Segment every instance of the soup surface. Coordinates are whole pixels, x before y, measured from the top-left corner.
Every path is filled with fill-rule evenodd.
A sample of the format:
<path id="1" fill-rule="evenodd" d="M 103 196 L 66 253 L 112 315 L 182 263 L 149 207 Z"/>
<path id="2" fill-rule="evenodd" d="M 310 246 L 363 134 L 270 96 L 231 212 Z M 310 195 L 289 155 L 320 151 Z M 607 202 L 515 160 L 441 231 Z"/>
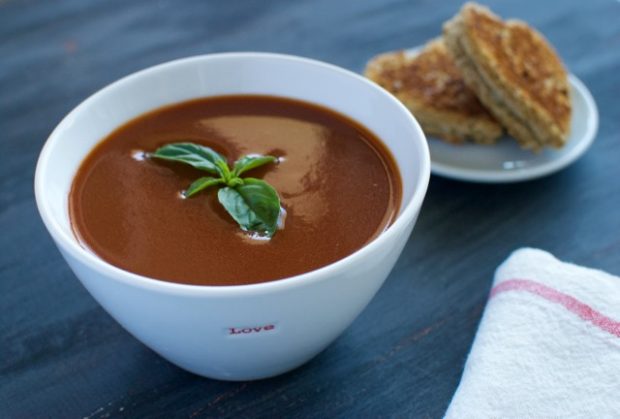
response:
<path id="1" fill-rule="evenodd" d="M 271 281 L 310 271 L 337 261 L 359 249 L 387 228 L 397 215 L 401 199 L 401 179 L 393 158 L 383 144 L 368 130 L 346 117 L 325 108 L 299 101 L 265 96 L 223 96 L 185 102 L 162 108 L 141 116 L 120 127 L 101 142 L 86 158 L 76 174 L 69 197 L 70 215 L 73 229 L 80 242 L 107 262 L 129 271 L 165 281 L 201 285 L 237 285 Z M 180 141 L 198 143 L 212 148 L 227 158 L 230 163 L 246 154 L 257 153 L 277 156 L 281 162 L 260 167 L 243 174 L 265 180 L 277 190 L 286 213 L 283 227 L 269 240 L 258 240 L 242 230 L 218 202 L 216 186 L 184 200 L 180 194 L 193 181 L 206 173 L 182 164 L 146 158 L 144 154 L 166 144 Z"/>

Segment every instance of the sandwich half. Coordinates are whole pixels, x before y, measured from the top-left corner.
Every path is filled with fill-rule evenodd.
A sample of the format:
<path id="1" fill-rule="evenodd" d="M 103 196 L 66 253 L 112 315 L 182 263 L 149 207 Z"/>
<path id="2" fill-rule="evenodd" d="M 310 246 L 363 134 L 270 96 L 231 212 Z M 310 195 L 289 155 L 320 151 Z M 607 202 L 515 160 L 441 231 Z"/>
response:
<path id="1" fill-rule="evenodd" d="M 444 24 L 444 39 L 467 85 L 473 90 L 484 105 L 519 143 L 523 148 L 537 151 L 548 146 L 559 148 L 566 143 L 570 130 L 571 104 L 567 74 L 558 56 L 543 36 L 524 22 L 513 20 L 503 21 L 488 9 L 474 3 L 466 3 L 456 16 Z"/>
<path id="2" fill-rule="evenodd" d="M 472 91 L 467 87 L 461 75 L 443 41 L 440 37 L 428 43 L 418 52 L 413 54 L 403 51 L 384 53 L 372 59 L 367 65 L 365 75 L 397 97 L 412 113 L 420 123 L 426 134 L 438 137 L 455 144 L 462 143 L 467 139 L 483 144 L 494 144 L 502 132 L 502 127 L 483 106 Z"/>

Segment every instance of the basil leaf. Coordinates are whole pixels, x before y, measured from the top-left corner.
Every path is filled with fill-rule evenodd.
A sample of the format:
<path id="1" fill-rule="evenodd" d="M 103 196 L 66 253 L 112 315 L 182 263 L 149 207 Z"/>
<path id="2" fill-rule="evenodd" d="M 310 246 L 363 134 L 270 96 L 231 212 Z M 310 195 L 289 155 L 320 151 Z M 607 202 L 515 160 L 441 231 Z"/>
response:
<path id="1" fill-rule="evenodd" d="M 247 171 L 266 164 L 270 163 L 274 163 L 278 161 L 277 157 L 271 156 L 267 156 L 256 154 L 252 155 L 248 155 L 244 156 L 235 162 L 233 169 L 233 175 L 238 176 L 243 173 Z"/>
<path id="2" fill-rule="evenodd" d="M 226 159 L 218 153 L 208 147 L 192 143 L 172 143 L 159 148 L 154 152 L 151 156 L 156 158 L 188 164 L 198 169 L 202 170 L 225 177 L 230 175 Z"/>
<path id="3" fill-rule="evenodd" d="M 264 181 L 252 178 L 245 178 L 243 184 L 233 188 L 227 187 L 221 188 L 218 192 L 218 197 L 219 201 L 240 226 L 243 230 L 257 232 L 272 238 L 276 231 L 278 219 L 280 212 L 280 200 L 275 189 Z"/>
<path id="4" fill-rule="evenodd" d="M 183 193 L 184 197 L 190 197 L 211 186 L 220 185 L 226 186 L 218 190 L 218 199 L 227 211 L 240 226 L 242 230 L 256 232 L 264 236 L 271 238 L 276 232 L 281 211 L 279 196 L 273 187 L 261 180 L 253 178 L 242 179 L 239 175 L 247 171 L 266 164 L 279 161 L 276 157 L 259 155 L 246 155 L 235 162 L 233 170 L 229 168 L 227 160 L 222 156 L 210 148 L 197 144 L 185 142 L 179 142 L 166 145 L 157 149 L 150 157 L 188 164 L 195 168 L 214 174 L 218 177 L 201 177 L 193 182 Z"/>
<path id="5" fill-rule="evenodd" d="M 190 197 L 207 188 L 211 186 L 223 183 L 223 181 L 221 178 L 205 177 L 201 177 L 193 182 L 183 193 L 186 198 Z"/>

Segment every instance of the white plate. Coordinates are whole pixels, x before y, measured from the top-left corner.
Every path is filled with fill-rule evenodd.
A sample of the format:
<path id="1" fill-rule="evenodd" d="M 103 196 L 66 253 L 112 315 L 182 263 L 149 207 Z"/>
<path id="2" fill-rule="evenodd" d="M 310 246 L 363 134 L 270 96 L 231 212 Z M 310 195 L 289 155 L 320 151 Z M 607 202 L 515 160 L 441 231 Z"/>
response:
<path id="1" fill-rule="evenodd" d="M 435 138 L 429 137 L 428 141 L 431 157 L 431 170 L 433 174 L 459 180 L 489 183 L 517 182 L 542 177 L 563 169 L 584 154 L 594 140 L 598 125 L 598 113 L 594 100 L 585 85 L 574 75 L 569 75 L 572 100 L 572 110 L 571 133 L 566 145 L 560 150 L 546 149 L 538 154 L 520 149 L 515 140 L 508 136 L 501 137 L 496 145 L 488 146 L 474 144 L 452 145 Z"/>
<path id="2" fill-rule="evenodd" d="M 523 181 L 542 177 L 561 170 L 572 163 L 585 153 L 594 140 L 598 126 L 598 109 L 587 87 L 575 76 L 570 74 L 568 78 L 571 90 L 572 107 L 571 133 L 565 146 L 561 150 L 545 149 L 538 154 L 520 149 L 513 137 L 503 136 L 496 145 L 488 146 L 474 144 L 452 145 L 434 137 L 428 137 L 431 159 L 431 172 L 436 175 L 464 181 L 488 183 L 503 183 Z M 414 54 L 420 48 L 413 48 L 407 52 Z"/>

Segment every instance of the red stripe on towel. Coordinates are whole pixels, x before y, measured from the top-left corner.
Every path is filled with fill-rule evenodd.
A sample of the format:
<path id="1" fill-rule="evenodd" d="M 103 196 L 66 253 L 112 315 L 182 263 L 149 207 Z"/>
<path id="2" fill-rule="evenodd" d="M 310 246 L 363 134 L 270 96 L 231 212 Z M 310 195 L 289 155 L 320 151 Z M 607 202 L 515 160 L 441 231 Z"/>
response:
<path id="1" fill-rule="evenodd" d="M 605 331 L 617 337 L 620 337 L 620 322 L 614 320 L 602 314 L 586 304 L 569 295 L 556 290 L 540 283 L 531 280 L 519 279 L 511 279 L 502 282 L 494 287 L 491 291 L 489 299 L 499 294 L 508 291 L 526 291 L 544 298 L 549 301 L 560 304 L 583 319 L 591 323 Z"/>

